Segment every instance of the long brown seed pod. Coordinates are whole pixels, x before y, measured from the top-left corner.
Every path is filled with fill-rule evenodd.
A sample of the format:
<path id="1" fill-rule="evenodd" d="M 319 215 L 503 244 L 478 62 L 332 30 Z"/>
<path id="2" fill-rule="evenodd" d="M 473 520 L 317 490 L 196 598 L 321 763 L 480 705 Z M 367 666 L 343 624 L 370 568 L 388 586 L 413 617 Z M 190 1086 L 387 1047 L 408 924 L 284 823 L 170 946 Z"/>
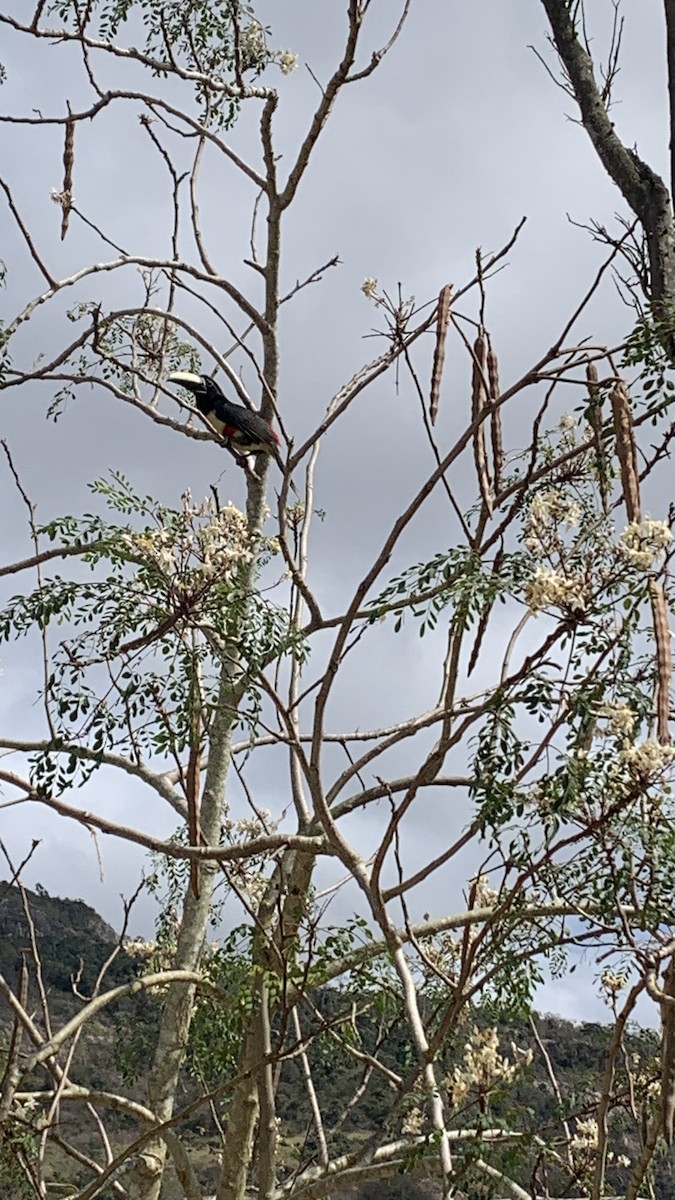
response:
<path id="1" fill-rule="evenodd" d="M 589 401 L 587 409 L 587 417 L 593 433 L 593 443 L 596 461 L 596 467 L 602 503 L 604 513 L 608 513 L 608 502 L 609 498 L 608 477 L 609 476 L 607 458 L 602 439 L 603 423 L 601 407 L 602 401 L 602 394 L 598 384 L 598 372 L 595 363 L 589 362 L 586 366 L 586 376 Z"/>
<path id="2" fill-rule="evenodd" d="M 452 285 L 446 284 L 439 293 L 436 332 L 436 338 L 430 389 L 430 408 L 429 412 L 431 425 L 435 425 L 440 401 L 440 387 L 445 357 L 446 338 L 450 312 L 452 289 Z"/>
<path id="3" fill-rule="evenodd" d="M 70 116 L 65 125 L 65 139 L 63 159 L 64 169 L 64 175 L 61 204 L 62 208 L 61 241 L 65 238 L 69 224 L 69 218 L 73 201 L 72 182 L 73 176 L 75 119 Z"/>
<path id="4" fill-rule="evenodd" d="M 628 393 L 625 383 L 620 380 L 615 383 L 610 395 L 612 408 L 617 455 L 619 460 L 623 494 L 629 522 L 640 522 L 640 507 L 639 484 L 632 417 Z"/>
<path id="5" fill-rule="evenodd" d="M 473 349 L 472 390 L 472 422 L 476 422 L 486 407 L 487 401 L 486 377 L 487 367 L 487 340 L 481 328 L 474 342 Z M 493 502 L 487 462 L 485 430 L 484 421 L 475 428 L 473 439 L 474 457 L 481 497 L 490 516 L 493 510 Z"/>
<path id="6" fill-rule="evenodd" d="M 490 618 L 498 593 L 495 588 L 495 594 L 489 602 L 480 617 L 467 668 L 467 676 L 471 675 L 476 665 Z M 500 547 L 495 555 L 492 571 L 493 577 L 497 577 L 501 568 L 504 556 L 502 547 Z"/>
<path id="7" fill-rule="evenodd" d="M 497 496 L 501 488 L 504 462 L 503 441 L 501 415 L 501 408 L 497 407 L 491 414 L 491 438 L 494 491 Z M 487 367 L 490 397 L 491 402 L 497 401 L 500 395 L 500 387 L 497 355 L 490 342 L 487 357 Z"/>
<path id="8" fill-rule="evenodd" d="M 671 641 L 665 596 L 662 585 L 652 578 L 649 582 L 649 590 L 655 638 L 658 676 L 656 690 L 657 733 L 658 741 L 663 744 L 670 744 L 670 689 L 672 677 L 672 658 Z"/>
<path id="9" fill-rule="evenodd" d="M 661 1099 L 663 1136 L 668 1146 L 672 1146 L 675 1126 L 675 954 L 670 959 L 663 981 L 663 999 L 661 1003 L 662 1038 L 661 1057 Z"/>
<path id="10" fill-rule="evenodd" d="M 589 408 L 589 420 L 594 430 L 597 430 L 597 424 L 593 414 L 597 414 L 597 406 L 599 390 L 598 385 L 598 373 L 597 368 L 594 362 L 588 362 L 586 366 L 586 371 L 587 389 L 590 403 Z"/>

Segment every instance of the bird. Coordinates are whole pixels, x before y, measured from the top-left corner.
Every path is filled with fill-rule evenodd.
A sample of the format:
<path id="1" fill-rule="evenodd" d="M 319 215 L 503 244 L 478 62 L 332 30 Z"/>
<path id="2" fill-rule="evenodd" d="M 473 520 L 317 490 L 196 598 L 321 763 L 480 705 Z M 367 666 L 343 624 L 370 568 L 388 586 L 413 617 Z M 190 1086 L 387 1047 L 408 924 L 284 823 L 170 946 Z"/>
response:
<path id="1" fill-rule="evenodd" d="M 245 455 L 263 452 L 274 457 L 283 471 L 283 464 L 279 454 L 280 439 L 269 423 L 258 413 L 228 400 L 218 385 L 210 376 L 183 371 L 175 371 L 168 376 L 168 382 L 177 384 L 193 393 L 195 406 L 221 438 L 228 443 L 235 452 Z"/>

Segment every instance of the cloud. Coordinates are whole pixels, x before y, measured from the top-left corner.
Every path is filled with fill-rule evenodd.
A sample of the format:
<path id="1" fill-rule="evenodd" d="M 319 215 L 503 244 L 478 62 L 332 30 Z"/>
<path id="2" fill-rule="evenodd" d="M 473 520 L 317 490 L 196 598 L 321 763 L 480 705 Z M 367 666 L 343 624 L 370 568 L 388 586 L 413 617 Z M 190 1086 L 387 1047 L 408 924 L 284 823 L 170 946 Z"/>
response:
<path id="1" fill-rule="evenodd" d="M 484 2 L 412 7 L 409 26 L 378 73 L 341 95 L 288 220 L 281 261 L 282 288 L 287 290 L 337 253 L 342 263 L 283 307 L 279 404 L 296 447 L 308 435 L 345 379 L 384 349 L 382 315 L 358 290 L 367 275 L 389 291 L 429 303 L 447 281 L 459 286 L 473 273 L 476 245 L 490 251 L 505 243 L 523 214 L 529 222 L 488 292 L 488 316 L 506 386 L 546 350 L 599 267 L 601 250 L 566 219 L 610 221 L 620 201 L 579 126 L 565 118 L 575 111 L 527 47 L 532 42 L 545 54 L 545 22 L 537 7 Z M 185 488 L 202 497 L 216 481 L 221 499 L 243 502 L 242 474 L 220 447 L 186 440 L 97 390 L 81 389 L 56 425 L 43 419 L 57 385 L 34 384 L 3 394 L 3 427 L 40 518 L 96 507 L 86 483 L 119 466 L 142 489 L 174 505 Z M 419 400 L 405 372 L 388 371 L 327 434 L 319 459 L 315 502 L 325 515 L 313 527 L 311 581 L 327 613 L 340 611 L 392 526 L 434 465 L 419 417 Z M 140 124 L 136 106 L 125 100 L 76 132 L 75 195 L 84 212 L 130 253 L 168 255 L 173 221 L 170 177 Z M 410 621 L 399 638 L 377 627 L 364 637 L 369 655 L 349 661 L 328 712 L 331 729 L 386 724 L 438 699 L 442 636 L 420 637 Z M 5 811 L 13 854 L 20 859 L 38 827 L 43 843 L 27 874 L 58 894 L 81 895 L 113 921 L 119 894 L 133 889 L 143 866 L 141 851 L 100 839 L 105 882 L 98 881 L 97 849 L 89 835 L 30 805 Z M 2 165 L 52 271 L 72 273 L 90 259 L 116 256 L 73 217 L 67 240 L 58 242 L 59 212 L 48 195 L 62 178 L 62 133 L 30 127 L 7 140 Z M 248 259 L 254 185 L 231 173 L 207 150 L 199 200 L 205 240 L 215 264 L 257 303 L 262 286 Z M 1 98 L 15 112 L 35 109 L 57 116 L 93 101 L 80 61 L 66 46 L 34 46 L 12 37 L 9 79 Z M 617 123 L 659 163 L 665 159 L 663 91 L 654 49 L 658 21 L 652 8 L 640 6 L 638 37 L 627 36 Z M 325 82 L 345 18 L 340 6 L 299 0 L 291 6 L 266 5 L 278 45 L 290 47 Z M 431 788 L 406 829 L 405 870 L 417 870 L 438 842 L 458 836 L 471 811 L 466 798 Z M 404 535 L 370 594 L 407 566 L 451 545 L 457 536 L 457 522 L 440 490 Z M 321 93 L 304 65 L 291 77 L 272 76 L 281 98 L 277 120 L 280 179 L 284 179 Z M 437 437 L 442 448 L 449 447 L 470 410 L 470 368 L 465 351 L 449 347 Z M 169 831 L 172 822 L 126 781 L 120 786 L 101 774 L 90 787 L 96 803 L 115 821 L 143 819 L 154 832 Z M 42 307 L 15 342 L 17 358 L 28 364 L 54 352 L 82 326 L 65 323 L 61 301 Z M 40 674 L 23 645 L 5 651 L 4 714 L 25 729 L 38 715 L 26 705 Z M 45 286 L 16 229 L 8 252 L 9 292 L 0 297 L 4 318 Z M 73 288 L 67 303 L 97 298 L 121 308 L 137 303 L 144 282 L 136 267 Z M 607 289 L 584 318 L 579 334 L 609 339 L 631 319 Z M 419 896 L 419 907 L 457 903 L 482 850 L 466 855 L 459 878 L 442 874 Z M 577 1020 L 588 1014 L 587 1000 L 576 987 L 553 980 L 545 990 L 546 1002 Z M 350 817 L 347 828 L 366 855 L 388 815 L 383 801 L 375 811 Z M 244 114 L 230 136 L 233 147 L 258 167 L 257 111 Z M 30 545 L 22 502 L 10 489 L 8 554 L 29 553 Z M 185 311 L 223 351 L 232 343 L 216 317 L 185 297 Z M 475 497 L 474 473 L 462 464 L 449 475 L 463 509 Z M 502 626 L 478 666 L 475 687 L 483 686 L 503 650 Z M 370 16 L 374 45 L 385 42 L 392 29 L 392 8 L 385 4 Z M 528 436 L 531 411 L 524 402 L 506 432 L 514 445 Z M 257 793 L 286 805 L 266 761 L 256 780 Z M 193 154 L 193 144 L 158 126 L 185 171 Z M 102 68 L 109 84 L 135 86 L 136 70 L 118 63 Z M 428 383 L 431 337 L 412 353 L 421 378 Z M 256 400 L 260 384 L 244 358 L 241 377 Z M 386 770 L 403 771 L 409 758 L 398 750 L 386 760 Z M 308 669 L 317 672 L 331 640 L 321 640 Z M 331 747 L 325 758 L 334 777 L 345 755 Z M 220 314 L 233 317 L 233 307 L 220 293 L 211 297 Z M 181 247 L 191 244 L 190 227 L 182 222 Z"/>

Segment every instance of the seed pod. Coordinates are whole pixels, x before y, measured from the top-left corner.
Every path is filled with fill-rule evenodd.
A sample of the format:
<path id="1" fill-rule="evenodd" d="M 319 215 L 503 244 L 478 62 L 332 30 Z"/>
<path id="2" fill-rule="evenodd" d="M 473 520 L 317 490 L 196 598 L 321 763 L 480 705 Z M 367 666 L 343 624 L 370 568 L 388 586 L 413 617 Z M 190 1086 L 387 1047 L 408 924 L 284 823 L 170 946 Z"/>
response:
<path id="1" fill-rule="evenodd" d="M 640 521 L 640 501 L 636 451 L 633 430 L 632 416 L 627 388 L 624 382 L 620 380 L 615 383 L 610 396 L 612 407 L 617 456 L 619 460 L 623 494 L 629 522 Z"/>
<path id="2" fill-rule="evenodd" d="M 598 386 L 598 372 L 595 363 L 589 362 L 586 366 L 586 376 L 589 401 L 586 412 L 587 419 L 592 430 L 597 473 L 603 509 L 607 514 L 609 495 L 609 474 L 607 456 L 603 442 L 602 392 Z"/>
<path id="3" fill-rule="evenodd" d="M 446 338 L 450 312 L 452 289 L 452 284 L 443 286 L 439 295 L 436 331 L 436 338 L 430 390 L 430 408 L 429 412 L 431 424 L 435 425 L 440 399 L 440 387 L 445 355 Z"/>
<path id="4" fill-rule="evenodd" d="M 657 732 L 658 741 L 663 744 L 670 744 L 670 690 L 672 675 L 672 659 L 671 640 L 665 596 L 662 585 L 652 578 L 649 583 L 649 590 L 656 647 L 657 669 L 658 674 L 656 692 Z"/>
<path id="5" fill-rule="evenodd" d="M 481 328 L 473 346 L 472 393 L 472 424 L 479 420 L 487 404 L 486 374 L 487 368 L 487 340 Z M 482 420 L 474 430 L 473 440 L 474 458 L 481 496 L 489 515 L 493 510 L 493 503 L 490 480 L 487 463 L 485 426 Z"/>
<path id="6" fill-rule="evenodd" d="M 467 667 L 467 675 L 470 676 L 475 668 L 489 622 L 490 616 L 498 595 L 498 591 L 496 587 L 493 597 L 488 602 L 479 619 L 477 630 Z M 504 554 L 501 546 L 495 555 L 492 571 L 493 577 L 498 577 L 502 564 Z"/>
<path id="7" fill-rule="evenodd" d="M 61 241 L 65 238 L 68 229 L 70 212 L 73 200 L 72 187 L 74 156 L 74 144 L 75 120 L 70 115 L 65 126 L 65 139 L 63 159 L 64 169 L 64 178 L 62 192 L 62 208 Z"/>
<path id="8" fill-rule="evenodd" d="M 664 1138 L 668 1146 L 672 1146 L 675 1121 L 675 955 L 671 957 L 663 982 L 663 999 L 661 1003 L 662 1037 L 661 1070 L 661 1087 L 662 1129 Z"/>
<path id="9" fill-rule="evenodd" d="M 598 374 L 596 364 L 590 361 L 586 366 L 586 372 L 587 388 L 589 399 L 587 414 L 588 420 L 593 430 L 596 440 L 599 440 L 602 427 L 602 420 L 600 410 L 599 412 L 601 399 L 600 392 L 598 385 Z"/>
<path id="10" fill-rule="evenodd" d="M 491 438 L 494 488 L 495 494 L 499 493 L 501 486 L 504 462 L 504 458 L 501 415 L 501 408 L 497 407 L 491 414 Z M 497 356 L 490 343 L 488 351 L 487 362 L 490 402 L 493 403 L 499 399 L 500 388 Z"/>

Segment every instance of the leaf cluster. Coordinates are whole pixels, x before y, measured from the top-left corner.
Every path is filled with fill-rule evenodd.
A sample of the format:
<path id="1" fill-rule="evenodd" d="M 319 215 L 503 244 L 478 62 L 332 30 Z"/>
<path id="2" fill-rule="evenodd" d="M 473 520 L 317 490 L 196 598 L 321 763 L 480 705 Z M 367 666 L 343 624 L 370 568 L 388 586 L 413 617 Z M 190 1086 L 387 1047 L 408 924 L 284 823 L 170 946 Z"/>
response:
<path id="1" fill-rule="evenodd" d="M 114 0 L 54 0 L 48 10 L 77 32 L 86 29 L 107 45 L 114 45 L 124 26 L 130 26 L 134 37 L 139 25 L 142 30 L 142 50 L 154 75 L 162 77 L 177 73 L 194 79 L 196 94 L 202 108 L 202 118 L 205 123 L 230 129 L 238 114 L 239 104 L 237 96 L 228 95 L 217 85 L 231 82 L 236 68 L 241 78 L 256 79 L 274 57 L 267 47 L 268 31 L 254 18 L 251 6 L 238 0 L 231 4 L 213 0 Z"/>
<path id="2" fill-rule="evenodd" d="M 97 766 L 96 754 L 114 747 L 137 759 L 145 754 L 180 754 L 189 743 L 193 712 L 189 680 L 199 675 L 201 717 L 207 731 L 218 709 L 218 677 L 223 656 L 236 656 L 247 697 L 239 720 L 254 725 L 261 702 L 255 678 L 268 661 L 287 653 L 303 656 L 304 644 L 290 633 L 288 612 L 251 586 L 246 556 L 253 557 L 241 540 L 229 544 L 229 516 L 207 507 L 203 512 L 186 499 L 182 509 L 172 509 L 136 492 L 123 475 L 116 474 L 91 486 L 111 510 L 132 521 L 110 521 L 95 513 L 78 520 L 68 515 L 54 519 L 36 531 L 89 570 L 78 578 L 46 577 L 30 592 L 13 596 L 0 613 L 0 640 L 6 641 L 58 627 L 58 644 L 53 652 L 44 694 L 52 715 L 54 735 L 50 749 L 34 757 L 34 784 L 44 793 L 83 782 Z M 241 539 L 243 517 L 232 509 L 233 537 Z M 90 754 L 62 753 L 75 740 Z"/>

